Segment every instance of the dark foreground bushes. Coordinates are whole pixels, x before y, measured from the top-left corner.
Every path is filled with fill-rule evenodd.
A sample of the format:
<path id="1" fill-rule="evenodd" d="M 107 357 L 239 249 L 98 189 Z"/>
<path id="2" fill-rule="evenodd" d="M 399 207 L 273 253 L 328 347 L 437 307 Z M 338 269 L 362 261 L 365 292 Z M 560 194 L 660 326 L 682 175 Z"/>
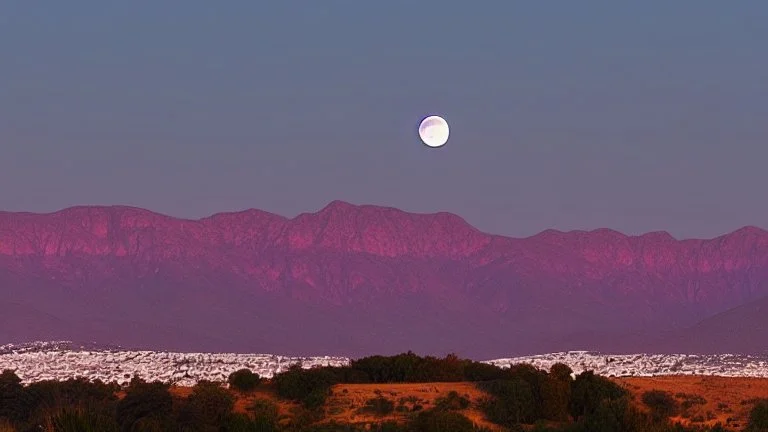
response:
<path id="1" fill-rule="evenodd" d="M 253 391 L 257 387 L 261 380 L 260 376 L 247 369 L 241 369 L 229 375 L 228 382 L 231 388 L 243 392 Z"/>
<path id="2" fill-rule="evenodd" d="M 668 417 L 678 411 L 675 400 L 668 394 L 650 391 L 641 397 L 649 412 L 639 411 L 624 390 L 609 379 L 587 372 L 576 375 L 566 365 L 556 364 L 548 372 L 529 365 L 519 365 L 506 369 L 449 356 L 442 358 L 417 356 L 411 352 L 390 357 L 374 356 L 353 361 L 349 366 L 306 369 L 295 367 L 277 375 L 265 385 L 276 392 L 279 397 L 299 403 L 291 416 L 283 418 L 274 403 L 262 398 L 249 399 L 248 414 L 234 412 L 235 392 L 251 392 L 261 385 L 261 378 L 247 370 L 238 371 L 229 376 L 229 390 L 222 383 L 200 382 L 186 398 L 172 396 L 169 385 L 157 382 L 149 383 L 137 378 L 122 388 L 114 384 L 73 379 L 61 382 L 46 381 L 24 386 L 12 371 L 0 373 L 0 431 L 157 432 L 173 431 L 196 432 L 353 432 L 365 430 L 376 432 L 478 432 L 482 430 L 464 415 L 465 409 L 481 409 L 488 419 L 511 432 L 526 430 L 541 432 L 671 432 L 704 431 L 709 429 L 688 429 L 670 423 Z M 433 407 L 414 404 L 412 409 L 404 409 L 382 395 L 367 402 L 360 410 L 381 417 L 381 422 L 366 426 L 329 423 L 325 420 L 323 406 L 335 383 L 360 383 L 434 382 L 437 381 L 473 381 L 489 395 L 484 401 L 472 401 L 454 391 L 437 400 Z M 768 402 L 760 401 L 753 409 L 748 428 L 749 432 L 768 431 Z M 398 423 L 389 420 L 394 413 L 404 420 Z"/>

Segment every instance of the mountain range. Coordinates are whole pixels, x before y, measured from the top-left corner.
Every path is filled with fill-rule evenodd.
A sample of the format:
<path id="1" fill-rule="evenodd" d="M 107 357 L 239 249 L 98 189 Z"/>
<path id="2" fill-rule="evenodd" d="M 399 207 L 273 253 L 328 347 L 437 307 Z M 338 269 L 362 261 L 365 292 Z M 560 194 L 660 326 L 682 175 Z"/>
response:
<path id="1" fill-rule="evenodd" d="M 134 207 L 110 206 L 75 207 L 48 214 L 0 212 L 0 344 L 33 340 L 75 340 L 161 350 L 191 351 L 268 352 L 290 355 L 331 355 L 354 356 L 412 351 L 427 354 L 456 353 L 465 357 L 482 359 L 571 350 L 595 350 L 615 352 L 764 352 L 768 330 L 768 232 L 749 226 L 716 238 L 679 240 L 662 231 L 632 237 L 609 229 L 564 232 L 550 230 L 522 239 L 483 233 L 451 213 L 415 214 L 392 208 L 334 201 L 319 211 L 288 218 L 258 210 L 216 214 L 199 220 L 178 219 Z"/>

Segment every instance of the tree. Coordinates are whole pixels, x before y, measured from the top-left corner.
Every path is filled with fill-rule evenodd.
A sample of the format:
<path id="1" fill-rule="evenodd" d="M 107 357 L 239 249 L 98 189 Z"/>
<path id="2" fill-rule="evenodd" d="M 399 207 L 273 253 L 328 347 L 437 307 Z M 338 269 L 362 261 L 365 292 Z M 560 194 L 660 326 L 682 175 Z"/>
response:
<path id="1" fill-rule="evenodd" d="M 562 382 L 568 383 L 569 384 L 573 382 L 572 374 L 573 372 L 571 368 L 567 365 L 562 363 L 554 363 L 550 368 L 550 376 L 556 380 Z"/>
<path id="2" fill-rule="evenodd" d="M 546 419 L 554 421 L 567 421 L 569 418 L 569 403 L 571 395 L 571 387 L 569 382 L 558 379 L 550 375 L 543 382 L 541 386 L 541 415 Z"/>
<path id="3" fill-rule="evenodd" d="M 228 382 L 231 387 L 242 392 L 248 392 L 254 390 L 260 382 L 261 380 L 260 376 L 248 369 L 244 368 L 231 373 L 228 378 Z"/>
<path id="4" fill-rule="evenodd" d="M 468 362 L 464 368 L 464 378 L 468 381 L 488 381 L 502 379 L 505 374 L 504 370 L 496 366 L 489 364 L 477 362 Z"/>
<path id="5" fill-rule="evenodd" d="M 536 407 L 536 402 L 531 387 L 527 382 L 520 378 L 500 380 L 485 383 L 480 387 L 494 397 L 481 403 L 483 410 L 491 421 L 508 427 L 520 423 L 531 423 L 535 421 Z"/>
<path id="6" fill-rule="evenodd" d="M 606 378 L 594 374 L 594 371 L 585 371 L 577 376 L 573 383 L 571 399 L 569 408 L 574 419 L 594 413 L 602 401 L 607 400 L 616 400 L 626 395 L 626 391 Z"/>

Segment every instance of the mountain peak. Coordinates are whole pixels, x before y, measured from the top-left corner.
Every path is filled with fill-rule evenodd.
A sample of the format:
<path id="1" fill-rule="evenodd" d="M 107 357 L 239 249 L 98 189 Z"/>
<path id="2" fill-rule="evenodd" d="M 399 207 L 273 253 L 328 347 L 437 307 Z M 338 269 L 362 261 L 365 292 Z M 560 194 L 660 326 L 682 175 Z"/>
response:
<path id="1" fill-rule="evenodd" d="M 319 213 L 341 211 L 348 211 L 355 210 L 360 208 L 360 206 L 341 200 L 333 200 L 320 210 L 317 212 Z"/>

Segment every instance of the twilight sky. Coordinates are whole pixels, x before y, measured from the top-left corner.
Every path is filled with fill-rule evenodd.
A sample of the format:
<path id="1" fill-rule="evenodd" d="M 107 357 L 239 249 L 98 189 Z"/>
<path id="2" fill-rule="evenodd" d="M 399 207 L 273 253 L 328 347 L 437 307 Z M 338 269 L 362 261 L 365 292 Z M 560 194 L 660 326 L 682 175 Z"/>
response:
<path id="1" fill-rule="evenodd" d="M 526 237 L 548 228 L 567 230 L 606 227 L 632 234 L 665 229 L 677 237 L 713 237 L 747 225 L 768 226 L 768 1 L 728 2 L 710 0 L 621 2 L 601 1 L 370 1 L 136 0 L 130 1 L 0 1 L 0 210 L 46 212 L 81 204 L 126 204 L 187 218 L 254 207 L 288 216 L 320 209 L 335 198 L 358 204 L 388 205 L 415 212 L 450 211 L 487 232 Z M 419 120 L 430 113 L 443 115 L 452 126 L 449 144 L 435 151 L 420 144 L 416 132 Z"/>

